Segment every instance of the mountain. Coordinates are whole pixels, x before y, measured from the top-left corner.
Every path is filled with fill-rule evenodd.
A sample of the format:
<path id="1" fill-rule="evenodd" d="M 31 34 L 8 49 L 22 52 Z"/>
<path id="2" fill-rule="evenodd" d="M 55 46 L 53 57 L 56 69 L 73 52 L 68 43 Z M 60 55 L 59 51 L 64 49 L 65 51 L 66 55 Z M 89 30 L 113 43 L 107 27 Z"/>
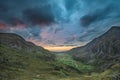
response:
<path id="1" fill-rule="evenodd" d="M 97 38 L 96 38 L 86 45 L 82 47 L 75 48 L 69 51 L 68 53 L 72 55 L 74 59 L 84 62 L 89 63 L 87 64 L 92 64 L 101 68 L 98 70 L 101 70 L 102 71 L 108 68 L 117 62 L 120 61 L 120 28 L 119 26 L 115 26 L 113 27 L 105 33 Z"/>
<path id="2" fill-rule="evenodd" d="M 0 33 L 0 44 L 2 45 L 6 45 L 6 46 L 14 49 L 21 50 L 27 52 L 32 52 L 39 53 L 40 55 L 40 53 L 45 55 L 49 57 L 47 58 L 51 57 L 51 60 L 53 56 L 54 58 L 54 56 L 55 55 L 51 54 L 52 53 L 47 50 L 39 46 L 37 46 L 31 42 L 26 41 L 25 39 L 18 35 L 13 33 Z"/>
<path id="3" fill-rule="evenodd" d="M 25 40 L 25 39 L 18 35 L 13 33 L 0 33 L 0 80 L 55 80 L 66 77 L 70 75 L 79 75 L 77 70 L 72 67 L 61 62 L 61 60 L 56 60 L 56 55 L 45 49 L 39 46 L 37 46 L 32 43 Z M 67 61 L 66 63 L 68 63 Z"/>
<path id="4" fill-rule="evenodd" d="M 26 51 L 30 51 L 34 49 L 33 48 L 35 49 L 37 46 L 32 43 L 25 40 L 25 39 L 18 35 L 13 33 L 0 33 L 0 44 L 3 44 L 9 46 L 9 47 L 14 48 L 21 50 L 21 49 Z M 43 47 L 38 47 L 41 48 Z"/>
<path id="5" fill-rule="evenodd" d="M 54 67 L 53 65 L 55 57 L 55 55 L 41 47 L 37 46 L 32 43 L 27 41 L 20 36 L 16 34 L 12 33 L 0 33 L 0 80 L 29 80 L 35 78 L 32 76 L 38 75 L 39 73 L 35 71 L 38 71 L 42 73 L 46 72 L 44 71 L 50 72 L 54 71 Z M 49 70 L 49 71 L 46 70 L 50 69 Z M 47 73 L 46 74 L 47 76 Z"/>

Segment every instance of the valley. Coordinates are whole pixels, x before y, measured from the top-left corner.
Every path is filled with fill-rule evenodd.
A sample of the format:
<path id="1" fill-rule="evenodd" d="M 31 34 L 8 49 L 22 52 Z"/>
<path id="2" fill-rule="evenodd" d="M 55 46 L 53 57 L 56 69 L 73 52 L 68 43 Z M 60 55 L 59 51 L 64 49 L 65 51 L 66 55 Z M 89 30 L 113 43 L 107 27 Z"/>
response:
<path id="1" fill-rule="evenodd" d="M 28 42 L 18 35 L 17 34 L 5 33 L 0 33 L 0 80 L 120 80 L 120 47 L 120 37 L 119 39 L 120 32 L 120 28 L 113 27 L 115 28 L 112 28 L 106 33 L 98 38 L 94 39 L 93 41 L 82 47 L 75 48 L 69 51 L 65 52 L 58 53 L 56 52 L 51 52 L 39 46 L 37 46 L 30 42 Z M 109 37 L 109 41 L 108 39 Z"/>

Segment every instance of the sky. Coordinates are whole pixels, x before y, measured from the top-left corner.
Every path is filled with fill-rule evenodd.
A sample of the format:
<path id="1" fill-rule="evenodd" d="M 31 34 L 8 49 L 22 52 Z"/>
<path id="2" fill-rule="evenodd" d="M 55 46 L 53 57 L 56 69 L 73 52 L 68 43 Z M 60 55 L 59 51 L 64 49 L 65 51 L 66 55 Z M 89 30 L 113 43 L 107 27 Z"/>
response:
<path id="1" fill-rule="evenodd" d="M 0 0 L 0 32 L 9 33 L 15 33 L 20 35 L 28 41 L 30 41 L 37 45 L 53 51 L 61 51 L 68 50 L 74 47 L 81 46 L 82 46 L 86 44 L 95 38 L 106 32 L 108 30 L 113 26 L 120 26 L 120 0 Z"/>

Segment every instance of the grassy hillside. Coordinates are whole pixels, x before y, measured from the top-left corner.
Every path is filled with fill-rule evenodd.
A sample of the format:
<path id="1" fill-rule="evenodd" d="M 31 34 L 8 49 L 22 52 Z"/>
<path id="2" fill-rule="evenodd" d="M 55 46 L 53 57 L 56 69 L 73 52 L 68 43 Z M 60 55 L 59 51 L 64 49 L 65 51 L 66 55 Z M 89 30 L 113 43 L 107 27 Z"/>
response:
<path id="1" fill-rule="evenodd" d="M 61 63 L 67 65 L 72 68 L 76 70 L 80 73 L 87 73 L 92 72 L 94 68 L 93 67 L 93 66 L 86 64 L 81 63 L 83 62 L 79 62 L 73 59 L 71 55 L 65 54 L 57 54 L 56 57 L 57 55 L 56 60 L 58 63 L 59 65 Z"/>
<path id="2" fill-rule="evenodd" d="M 76 60 L 73 60 L 71 56 L 66 54 L 56 54 L 56 59 L 49 58 L 48 53 L 45 52 L 44 54 L 38 52 L 32 51 L 34 52 L 26 52 L 22 50 L 18 50 L 8 47 L 4 45 L 0 45 L 0 80 L 119 80 L 120 72 L 119 67 L 120 69 L 120 63 L 117 63 L 107 70 L 101 73 L 94 73 L 95 67 L 94 67 L 90 65 L 75 61 Z"/>
<path id="3" fill-rule="evenodd" d="M 7 47 L 4 45 L 0 45 L 0 80 L 38 80 L 36 79 L 44 80 L 49 77 L 54 76 L 55 71 L 54 68 L 53 63 L 54 65 L 53 59 L 48 58 L 48 54 L 46 52 L 45 54 L 39 53 L 33 53 L 35 52 L 28 53 L 21 50 L 11 49 L 13 48 Z"/>
<path id="4" fill-rule="evenodd" d="M 55 60 L 50 57 L 49 58 L 49 53 L 46 52 L 44 51 L 39 52 L 41 53 L 35 51 L 31 52 L 25 52 L 24 50 L 20 50 L 8 47 L 5 45 L 0 45 L 0 80 L 55 80 L 59 79 L 58 80 L 62 78 L 66 78 L 70 76 L 76 76 L 80 75 L 73 70 L 75 69 L 70 68 L 65 64 L 59 63 Z M 43 55 L 43 53 L 40 52 L 44 52 L 45 52 Z M 72 70 L 69 70 L 70 69 Z"/>
<path id="5" fill-rule="evenodd" d="M 66 78 L 65 78 L 59 80 L 120 80 L 120 62 L 116 63 L 108 69 L 100 73 L 98 72 L 96 72 L 96 68 L 98 68 L 96 66 L 92 66 L 87 64 L 84 64 L 84 63 L 73 60 L 73 59 L 70 55 L 66 54 L 57 54 L 57 59 L 56 59 L 58 63 L 67 64 L 65 65 L 71 66 L 71 67 L 79 72 L 80 72 L 79 76 L 74 77 L 70 77 L 70 76 Z"/>

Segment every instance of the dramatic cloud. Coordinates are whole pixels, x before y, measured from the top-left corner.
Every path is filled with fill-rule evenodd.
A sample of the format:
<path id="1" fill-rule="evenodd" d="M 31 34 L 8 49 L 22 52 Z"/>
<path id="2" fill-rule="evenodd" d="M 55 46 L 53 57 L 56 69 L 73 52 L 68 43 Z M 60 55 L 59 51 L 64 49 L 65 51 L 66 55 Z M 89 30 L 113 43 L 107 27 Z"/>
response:
<path id="1" fill-rule="evenodd" d="M 32 23 L 34 25 L 39 24 L 37 25 L 42 25 L 40 24 L 44 25 L 48 25 L 55 22 L 54 20 L 54 16 L 51 10 L 51 7 L 48 5 L 40 8 L 36 8 L 28 9 L 23 12 L 26 19 Z"/>
<path id="2" fill-rule="evenodd" d="M 0 30 L 6 30 L 7 29 L 7 25 L 4 23 L 0 21 Z"/>
<path id="3" fill-rule="evenodd" d="M 82 26 L 89 26 L 91 24 L 101 20 L 104 20 L 104 19 L 112 18 L 113 17 L 115 18 L 116 17 L 117 18 L 117 16 L 119 16 L 119 14 L 117 14 L 113 16 L 111 15 L 111 13 L 114 13 L 115 11 L 114 10 L 118 8 L 117 6 L 115 7 L 115 5 L 112 4 L 109 4 L 107 7 L 103 7 L 102 9 L 98 9 L 93 12 L 92 12 L 82 17 L 80 20 L 81 21 L 81 24 Z M 118 12 L 118 13 L 120 13 Z M 113 11 L 114 11 L 114 12 Z"/>
<path id="4" fill-rule="evenodd" d="M 38 45 L 43 46 L 61 46 L 59 45 L 70 46 L 72 45 L 77 46 L 82 46 L 96 37 L 99 36 L 105 32 L 113 25 L 120 25 L 120 0 L 72 0 L 0 0 L 0 32 L 5 32 L 16 33 L 22 36 L 27 40 L 31 41 Z"/>
<path id="5" fill-rule="evenodd" d="M 104 9 L 99 9 L 95 10 L 95 12 L 89 14 L 84 16 L 81 18 L 81 22 L 82 26 L 86 26 L 90 25 L 90 24 L 95 22 L 98 21 L 108 18 L 110 13 L 111 12 L 113 8 L 110 6 L 112 5 L 109 6 Z"/>

